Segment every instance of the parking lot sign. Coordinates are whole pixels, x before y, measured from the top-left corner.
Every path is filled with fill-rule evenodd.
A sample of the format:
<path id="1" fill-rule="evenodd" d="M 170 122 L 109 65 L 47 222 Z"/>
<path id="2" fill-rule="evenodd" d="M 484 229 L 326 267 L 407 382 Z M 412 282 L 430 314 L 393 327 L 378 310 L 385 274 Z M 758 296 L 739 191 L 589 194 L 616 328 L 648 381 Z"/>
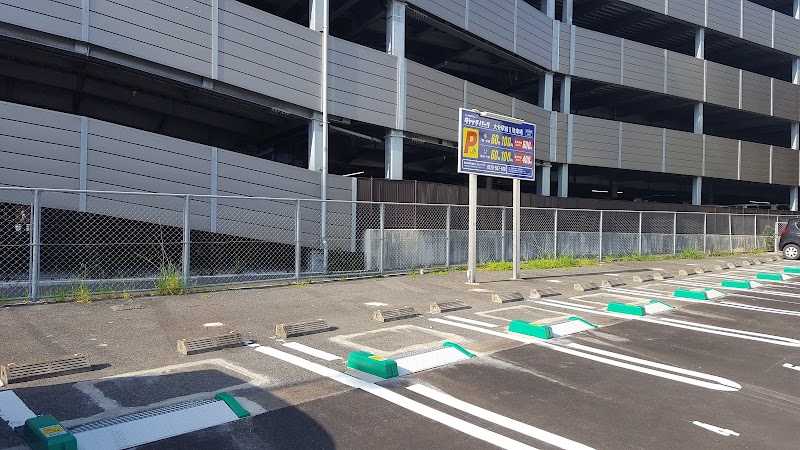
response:
<path id="1" fill-rule="evenodd" d="M 491 113 L 481 112 L 460 108 L 459 113 L 459 172 L 480 175 L 533 181 L 535 177 L 535 125 L 519 120 Z"/>

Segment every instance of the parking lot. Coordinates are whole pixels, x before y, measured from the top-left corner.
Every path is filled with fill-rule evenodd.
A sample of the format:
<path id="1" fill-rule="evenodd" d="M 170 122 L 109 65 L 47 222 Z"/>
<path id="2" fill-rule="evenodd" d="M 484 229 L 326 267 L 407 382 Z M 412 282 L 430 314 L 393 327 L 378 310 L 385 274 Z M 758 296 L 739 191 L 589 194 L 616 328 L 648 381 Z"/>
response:
<path id="1" fill-rule="evenodd" d="M 2 308 L 0 312 L 0 339 L 4 343 L 1 364 L 41 360 L 74 353 L 85 353 L 92 365 L 91 371 L 12 384 L 1 388 L 0 394 L 13 395 L 35 414 L 51 414 L 68 429 L 99 445 L 105 438 L 88 435 L 123 418 L 134 435 L 150 421 L 174 432 L 167 440 L 137 443 L 139 448 L 676 448 L 797 448 L 800 442 L 800 327 L 800 276 L 785 272 L 800 263 L 759 255 L 705 260 L 616 263 L 581 268 L 523 272 L 523 281 L 508 281 L 505 273 L 480 272 L 477 286 L 465 285 L 463 272 L 392 277 L 164 297 Z M 217 423 L 203 419 L 188 406 L 181 422 L 165 411 L 212 399 L 217 392 L 230 392 L 251 415 Z M 176 353 L 175 340 L 223 333 L 236 329 L 248 345 L 186 356 Z M 407 363 L 399 376 L 385 380 L 345 366 L 349 353 L 360 351 Z M 286 339 L 275 338 L 275 325 L 324 318 L 334 330 Z M 373 310 L 412 306 L 418 316 L 386 322 L 372 320 Z M 550 340 L 507 331 L 512 320 L 552 329 L 554 337 Z M 0 421 L 0 448 L 26 448 L 18 432 Z M 430 314 L 430 302 L 462 301 L 466 309 Z M 522 293 L 522 300 L 493 303 L 492 294 Z M 0 401 L 0 416 L 7 422 L 21 416 Z M 609 304 L 619 304 L 645 315 L 609 311 Z M 442 351 L 444 342 L 457 344 L 468 352 Z M 701 299 L 675 295 L 685 290 L 707 298 Z M 533 289 L 548 293 L 539 297 L 529 295 Z"/>

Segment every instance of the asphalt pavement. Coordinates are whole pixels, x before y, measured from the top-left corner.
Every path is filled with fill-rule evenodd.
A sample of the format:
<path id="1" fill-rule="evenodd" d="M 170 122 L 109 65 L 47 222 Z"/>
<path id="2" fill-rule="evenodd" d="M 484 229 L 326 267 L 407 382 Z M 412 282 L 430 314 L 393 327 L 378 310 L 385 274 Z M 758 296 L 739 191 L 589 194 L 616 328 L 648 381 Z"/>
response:
<path id="1" fill-rule="evenodd" d="M 34 362 L 76 353 L 87 355 L 92 371 L 9 384 L 0 390 L 14 395 L 35 415 L 50 414 L 75 433 L 125 422 L 131 430 L 172 436 L 153 441 L 145 439 L 136 448 L 293 449 L 355 449 L 605 448 L 609 449 L 740 448 L 797 449 L 800 441 L 800 277 L 790 273 L 782 280 L 760 280 L 759 274 L 779 274 L 800 264 L 770 254 L 683 261 L 609 263 L 581 268 L 523 271 L 523 280 L 509 280 L 506 272 L 478 272 L 478 285 L 465 285 L 465 272 L 431 273 L 182 295 L 0 308 L 0 364 Z M 186 412 L 188 419 L 176 420 L 174 412 L 211 399 L 219 392 L 231 393 L 251 416 L 207 422 Z M 408 361 L 409 373 L 385 380 L 345 366 L 350 352 L 365 351 L 391 360 Z M 187 356 L 177 353 L 176 340 L 219 336 L 235 329 L 250 344 Z M 275 325 L 307 321 L 322 318 L 332 327 L 331 331 L 278 340 Z M 4 403 L 0 405 L 0 449 L 26 448 L 18 430 L 6 423 L 16 414 Z M 512 319 L 552 328 L 557 336 L 548 340 L 507 331 Z M 641 316 L 607 311 L 611 301 L 642 307 L 653 300 L 659 301 L 659 311 Z M 373 321 L 374 310 L 413 307 L 417 316 L 388 322 Z M 723 295 L 705 300 L 674 296 L 677 289 L 702 292 L 712 288 Z M 438 314 L 430 312 L 431 303 L 462 301 L 467 308 Z M 721 287 L 723 280 L 758 281 L 751 289 Z M 522 293 L 521 301 L 492 303 L 492 294 Z M 442 349 L 445 342 L 456 343 L 475 356 Z M 530 291 L 552 289 L 552 296 L 532 298 Z M 704 273 L 688 275 L 697 267 L 705 267 Z M 581 292 L 573 285 L 588 284 Z"/>

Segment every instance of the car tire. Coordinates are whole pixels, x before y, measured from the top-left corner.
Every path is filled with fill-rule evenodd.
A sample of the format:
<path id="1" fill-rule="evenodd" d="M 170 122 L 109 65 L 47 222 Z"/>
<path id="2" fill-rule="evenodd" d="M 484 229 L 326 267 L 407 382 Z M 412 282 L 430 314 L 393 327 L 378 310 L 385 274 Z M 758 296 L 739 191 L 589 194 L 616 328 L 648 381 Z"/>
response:
<path id="1" fill-rule="evenodd" d="M 800 258 L 800 246 L 793 244 L 787 244 L 783 249 L 783 255 L 785 259 L 792 260 L 796 260 Z"/>

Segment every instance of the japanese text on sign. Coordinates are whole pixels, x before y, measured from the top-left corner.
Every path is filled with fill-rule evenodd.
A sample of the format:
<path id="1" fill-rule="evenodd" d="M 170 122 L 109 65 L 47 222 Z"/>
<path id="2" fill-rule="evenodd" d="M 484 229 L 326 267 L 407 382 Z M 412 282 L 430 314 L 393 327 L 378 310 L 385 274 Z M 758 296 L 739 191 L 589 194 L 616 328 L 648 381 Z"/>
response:
<path id="1" fill-rule="evenodd" d="M 498 177 L 535 180 L 535 124 L 510 122 L 483 116 L 478 112 L 460 108 L 459 139 L 459 172 Z"/>

